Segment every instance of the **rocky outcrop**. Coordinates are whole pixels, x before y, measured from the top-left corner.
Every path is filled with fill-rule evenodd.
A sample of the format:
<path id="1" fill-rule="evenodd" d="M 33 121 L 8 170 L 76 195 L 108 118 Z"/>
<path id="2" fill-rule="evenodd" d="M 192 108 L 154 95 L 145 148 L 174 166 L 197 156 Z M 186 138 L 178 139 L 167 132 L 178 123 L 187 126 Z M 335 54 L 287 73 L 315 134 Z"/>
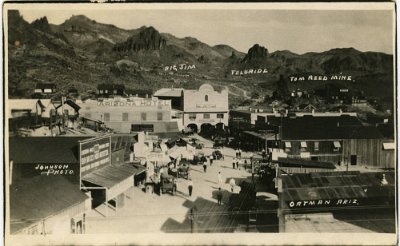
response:
<path id="1" fill-rule="evenodd" d="M 45 32 L 51 32 L 49 23 L 48 22 L 47 17 L 44 17 L 37 19 L 31 23 L 32 27 Z"/>
<path id="2" fill-rule="evenodd" d="M 247 54 L 242 61 L 243 62 L 249 62 L 260 59 L 264 59 L 267 58 L 268 54 L 268 50 L 264 47 L 259 45 L 260 44 L 255 44 L 254 46 L 249 49 Z"/>
<path id="3" fill-rule="evenodd" d="M 139 32 L 137 35 L 132 36 L 125 42 L 117 44 L 114 46 L 114 50 L 117 51 L 131 51 L 136 52 L 144 50 L 145 51 L 150 51 L 159 50 L 163 49 L 166 45 L 166 41 L 155 28 L 151 27 L 148 27 Z"/>

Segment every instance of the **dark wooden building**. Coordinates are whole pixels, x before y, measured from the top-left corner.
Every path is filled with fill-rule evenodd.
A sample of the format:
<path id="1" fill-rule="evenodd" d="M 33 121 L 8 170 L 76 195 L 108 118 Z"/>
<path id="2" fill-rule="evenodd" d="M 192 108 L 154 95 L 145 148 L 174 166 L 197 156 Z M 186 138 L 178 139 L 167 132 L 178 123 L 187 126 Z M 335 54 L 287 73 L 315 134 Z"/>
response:
<path id="1" fill-rule="evenodd" d="M 321 161 L 326 161 L 341 165 L 363 165 L 368 167 L 383 168 L 395 168 L 393 140 L 384 138 L 376 126 L 365 126 L 359 121 L 357 117 L 346 115 L 341 116 L 320 116 L 316 117 L 312 116 L 292 117 L 276 117 L 272 116 L 264 117 L 259 117 L 256 123 L 257 128 L 271 131 L 275 131 L 276 137 L 275 145 L 284 150 L 289 158 L 304 158 Z"/>
<path id="2" fill-rule="evenodd" d="M 97 95 L 100 97 L 121 96 L 124 96 L 125 94 L 125 86 L 121 84 L 101 84 L 97 86 Z"/>

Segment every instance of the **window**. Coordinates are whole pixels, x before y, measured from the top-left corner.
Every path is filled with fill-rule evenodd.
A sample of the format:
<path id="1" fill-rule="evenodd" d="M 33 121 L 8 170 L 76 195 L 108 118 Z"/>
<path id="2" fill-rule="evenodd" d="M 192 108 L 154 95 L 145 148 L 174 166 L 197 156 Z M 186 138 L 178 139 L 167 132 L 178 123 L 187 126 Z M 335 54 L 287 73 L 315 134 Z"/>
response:
<path id="1" fill-rule="evenodd" d="M 128 113 L 123 113 L 122 116 L 122 121 L 128 121 Z"/>
<path id="2" fill-rule="evenodd" d="M 314 142 L 314 151 L 319 151 L 319 142 Z"/>
<path id="3" fill-rule="evenodd" d="M 222 113 L 218 113 L 217 116 L 218 119 L 223 119 L 224 118 L 224 114 Z"/>
<path id="4" fill-rule="evenodd" d="M 285 147 L 285 152 L 290 152 L 291 146 L 291 142 L 286 142 L 284 143 Z"/>
<path id="5" fill-rule="evenodd" d="M 189 120 L 195 120 L 196 118 L 196 114 L 189 114 Z"/>
<path id="6" fill-rule="evenodd" d="M 110 113 L 104 113 L 104 121 L 110 121 Z"/>
<path id="7" fill-rule="evenodd" d="M 301 149 L 299 150 L 302 151 L 306 151 L 307 145 L 308 144 L 304 141 L 303 140 L 300 144 Z"/>
<path id="8" fill-rule="evenodd" d="M 208 95 L 205 95 L 205 102 L 208 102 Z"/>
<path id="9" fill-rule="evenodd" d="M 114 90 L 114 94 L 116 95 L 117 94 L 117 90 Z"/>
<path id="10" fill-rule="evenodd" d="M 103 90 L 99 90 L 99 94 L 103 94 Z"/>
<path id="11" fill-rule="evenodd" d="M 333 151 L 339 151 L 341 147 L 341 145 L 339 141 L 334 141 L 333 145 L 334 143 L 334 147 Z"/>
<path id="12" fill-rule="evenodd" d="M 204 113 L 203 116 L 204 119 L 210 119 L 210 114 L 208 113 Z"/>
<path id="13" fill-rule="evenodd" d="M 146 121 L 147 120 L 147 116 L 146 112 L 142 112 L 141 115 L 141 119 L 142 121 Z"/>
<path id="14" fill-rule="evenodd" d="M 104 93 L 107 94 L 108 92 L 108 90 L 104 90 Z"/>
<path id="15" fill-rule="evenodd" d="M 157 119 L 158 121 L 162 121 L 163 119 L 163 113 L 162 112 L 158 112 L 157 115 Z"/>

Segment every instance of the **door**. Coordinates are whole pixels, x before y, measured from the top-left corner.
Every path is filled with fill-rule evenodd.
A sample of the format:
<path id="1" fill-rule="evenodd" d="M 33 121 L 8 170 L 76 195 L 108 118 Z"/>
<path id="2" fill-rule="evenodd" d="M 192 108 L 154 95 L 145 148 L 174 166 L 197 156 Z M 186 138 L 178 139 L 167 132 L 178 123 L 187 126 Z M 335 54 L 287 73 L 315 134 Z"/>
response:
<path id="1" fill-rule="evenodd" d="M 351 165 L 357 165 L 357 155 L 351 155 Z"/>

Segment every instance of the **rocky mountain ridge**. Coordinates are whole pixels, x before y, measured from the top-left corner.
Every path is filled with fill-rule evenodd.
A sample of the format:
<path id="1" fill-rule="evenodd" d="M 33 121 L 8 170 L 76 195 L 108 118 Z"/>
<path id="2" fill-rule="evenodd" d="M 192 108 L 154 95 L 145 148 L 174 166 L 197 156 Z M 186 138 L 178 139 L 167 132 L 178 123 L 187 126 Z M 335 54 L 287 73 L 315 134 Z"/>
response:
<path id="1" fill-rule="evenodd" d="M 235 93 L 235 87 L 249 91 L 266 92 L 273 89 L 278 79 L 283 76 L 288 80 L 292 76 L 345 74 L 353 76 L 357 82 L 351 85 L 365 89 L 374 96 L 381 97 L 387 96 L 393 84 L 393 56 L 376 52 L 361 52 L 353 48 L 333 49 L 321 53 L 311 52 L 303 54 L 296 54 L 287 50 L 271 52 L 264 46 L 256 44 L 249 49 L 247 53 L 242 53 L 227 45 L 210 46 L 192 37 L 179 38 L 167 33 L 161 33 L 153 27 L 143 26 L 137 29 L 127 30 L 112 25 L 100 23 L 81 15 L 73 16 L 60 25 L 49 24 L 45 16 L 31 23 L 26 22 L 18 11 L 8 11 L 9 28 L 8 32 L 9 72 L 9 96 L 14 97 L 29 97 L 35 84 L 39 82 L 55 82 L 61 94 L 71 87 L 77 88 L 85 97 L 101 83 L 122 83 L 128 88 L 144 88 L 154 90 L 163 87 L 177 86 L 194 89 L 203 83 L 210 83 L 218 88 L 227 86 Z M 231 71 L 251 70 L 268 71 L 260 73 L 236 73 Z M 309 87 L 309 84 L 296 83 L 296 87 Z"/>

